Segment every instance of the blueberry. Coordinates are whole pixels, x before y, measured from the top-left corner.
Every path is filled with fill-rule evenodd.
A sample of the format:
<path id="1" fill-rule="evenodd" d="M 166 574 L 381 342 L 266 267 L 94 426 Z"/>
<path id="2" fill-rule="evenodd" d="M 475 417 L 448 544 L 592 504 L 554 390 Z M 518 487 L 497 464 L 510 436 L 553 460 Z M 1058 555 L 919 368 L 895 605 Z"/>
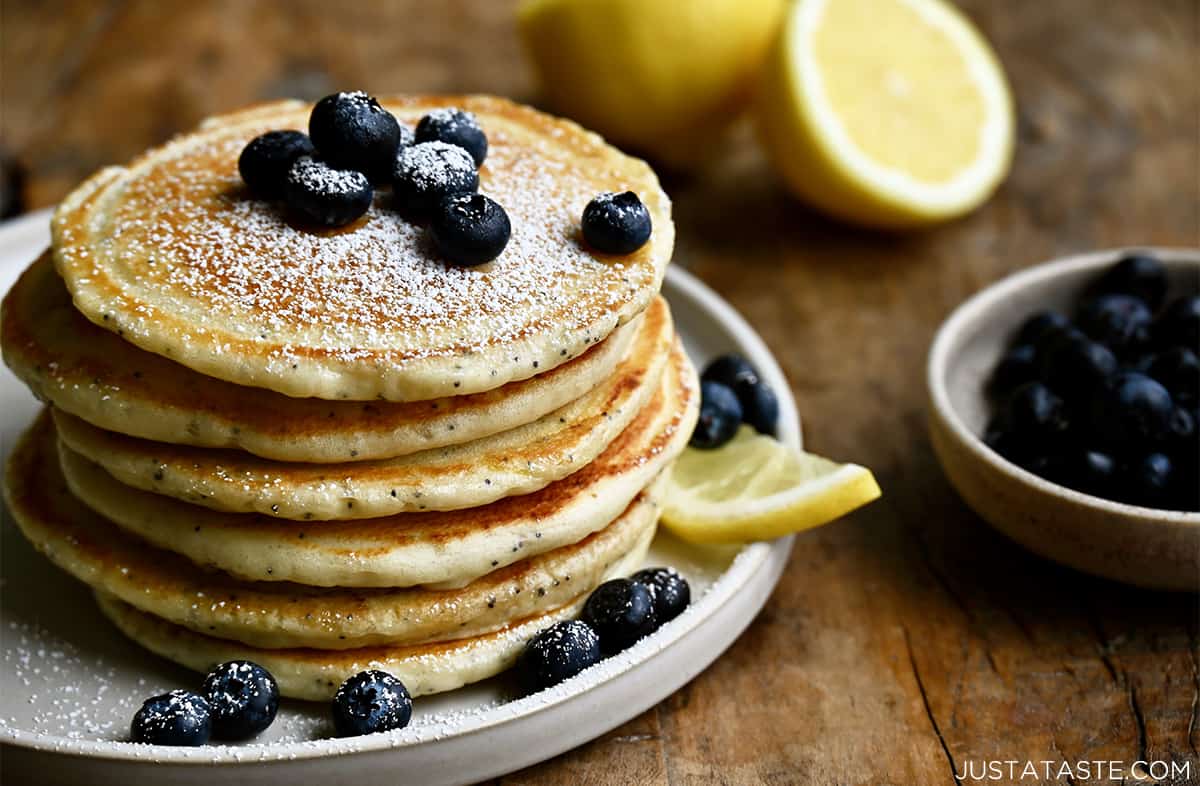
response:
<path id="1" fill-rule="evenodd" d="M 776 436 L 779 410 L 778 400 L 773 391 L 760 377 L 756 369 L 743 357 L 733 352 L 719 357 L 706 366 L 701 376 L 702 382 L 714 382 L 729 387 L 737 397 L 742 410 L 742 421 L 752 426 L 761 433 Z"/>
<path id="2" fill-rule="evenodd" d="M 1173 464 L 1169 457 L 1164 454 L 1155 452 L 1144 456 L 1132 462 L 1127 471 L 1125 494 L 1125 499 L 1130 502 L 1147 507 L 1164 508 L 1170 505 L 1173 488 Z"/>
<path id="3" fill-rule="evenodd" d="M 365 175 L 355 170 L 335 169 L 323 162 L 305 156 L 296 160 L 289 170 L 285 184 L 285 200 L 290 209 L 306 222 L 318 225 L 336 227 L 346 225 L 362 216 L 370 206 L 373 198 L 373 188 Z"/>
<path id="4" fill-rule="evenodd" d="M 526 646 L 517 664 L 518 677 L 525 692 L 532 693 L 555 685 L 579 673 L 602 659 L 600 640 L 596 633 L 587 623 L 577 620 L 566 620 L 557 623 L 537 634 Z"/>
<path id="5" fill-rule="evenodd" d="M 1146 373 L 1167 388 L 1176 403 L 1189 406 L 1200 403 L 1200 359 L 1194 351 L 1181 346 L 1175 346 L 1168 349 L 1152 357 L 1146 367 Z"/>
<path id="6" fill-rule="evenodd" d="M 300 156 L 315 156 L 315 149 L 309 137 L 302 132 L 291 130 L 278 130 L 265 133 L 251 140 L 240 154 L 238 166 L 241 177 L 254 194 L 265 199 L 282 198 L 289 169 Z"/>
<path id="7" fill-rule="evenodd" d="M 1085 334 L 1073 325 L 1068 324 L 1060 327 L 1051 327 L 1041 333 L 1034 343 L 1036 358 L 1040 370 L 1044 358 L 1054 352 L 1063 344 L 1089 339 Z"/>
<path id="8" fill-rule="evenodd" d="M 1095 290 L 1099 293 L 1107 293 L 1131 295 L 1140 299 L 1152 310 L 1156 310 L 1162 305 L 1167 287 L 1166 270 L 1160 261 L 1152 255 L 1141 253 L 1130 253 L 1105 272 L 1097 282 Z"/>
<path id="9" fill-rule="evenodd" d="M 732 439 L 743 419 L 743 410 L 736 394 L 728 387 L 716 382 L 701 382 L 701 401 L 699 417 L 689 444 L 697 448 L 710 449 L 719 447 Z"/>
<path id="10" fill-rule="evenodd" d="M 332 713 L 336 734 L 341 737 L 350 737 L 404 728 L 410 721 L 412 710 L 412 702 L 409 692 L 401 681 L 385 671 L 372 669 L 358 673 L 345 681 L 338 689 L 332 701 Z"/>
<path id="11" fill-rule="evenodd" d="M 332 94 L 321 99 L 313 108 L 309 122 L 309 134 L 321 157 L 336 168 L 359 171 L 368 176 L 373 184 L 384 184 L 389 178 L 401 139 L 401 128 L 395 117 L 381 106 L 375 98 L 361 91 Z"/>
<path id="12" fill-rule="evenodd" d="M 414 132 L 406 126 L 401 125 L 396 154 L 398 158 L 400 151 L 415 144 L 416 141 Z M 390 181 L 392 174 L 393 161 L 389 166 L 387 174 L 388 176 L 387 180 Z"/>
<path id="13" fill-rule="evenodd" d="M 1153 316 L 1148 306 L 1140 298 L 1123 294 L 1104 294 L 1086 302 L 1077 315 L 1077 323 L 1080 329 L 1091 338 L 1104 344 L 1117 354 L 1129 354 L 1142 348 L 1149 342 Z"/>
<path id="14" fill-rule="evenodd" d="M 1008 350 L 997 364 L 987 382 L 987 392 L 995 401 L 1001 401 L 1018 387 L 1037 378 L 1036 350 L 1032 344 L 1019 344 Z"/>
<path id="15" fill-rule="evenodd" d="M 1061 473 L 1057 479 L 1074 489 L 1100 497 L 1110 497 L 1113 493 L 1117 475 L 1117 463 L 1111 455 L 1101 451 L 1089 449 L 1081 449 L 1068 452 L 1064 457 Z"/>
<path id="16" fill-rule="evenodd" d="M 622 193 L 605 192 L 592 199 L 585 208 L 582 215 L 582 232 L 587 243 L 601 252 L 611 254 L 629 254 L 642 247 L 650 237 L 652 230 L 651 215 L 635 192 L 627 191 Z"/>
<path id="17" fill-rule="evenodd" d="M 717 357 L 706 366 L 701 375 L 701 381 L 708 381 L 717 382 L 732 388 L 742 379 L 758 379 L 758 372 L 744 357 L 734 352 Z"/>
<path id="18" fill-rule="evenodd" d="M 1169 392 L 1160 384 L 1147 376 L 1134 372 L 1124 372 L 1115 376 L 1091 401 L 1091 424 L 1094 435 L 1108 448 L 1119 455 L 1129 455 L 1158 445 L 1169 433 L 1170 420 L 1175 408 Z"/>
<path id="19" fill-rule="evenodd" d="M 464 193 L 448 196 L 442 200 L 432 213 L 429 225 L 432 238 L 442 256 L 454 264 L 462 266 L 473 266 L 486 263 L 496 258 L 507 245 L 511 232 L 510 221 L 503 207 L 487 196 L 476 193 Z"/>
<path id="20" fill-rule="evenodd" d="M 469 154 L 462 148 L 442 142 L 424 142 L 402 149 L 394 162 L 393 175 L 393 186 L 395 199 L 400 207 L 418 215 L 426 214 L 438 205 L 442 199 L 453 194 L 476 192 L 479 184 L 478 173 Z"/>
<path id="21" fill-rule="evenodd" d="M 206 676 L 202 689 L 211 709 L 213 737 L 224 740 L 244 740 L 255 736 L 271 725 L 277 713 L 279 702 L 279 691 L 276 681 L 264 667 L 250 661 L 239 660 L 223 663 L 213 668 Z"/>
<path id="22" fill-rule="evenodd" d="M 777 433 L 779 409 L 778 400 L 770 386 L 758 379 L 741 378 L 733 389 L 742 409 L 742 421 L 754 427 L 759 433 L 774 437 Z"/>
<path id="23" fill-rule="evenodd" d="M 1193 295 L 1178 298 L 1170 303 L 1163 312 L 1155 326 L 1155 340 L 1162 347 L 1179 346 L 1195 351 L 1200 350 L 1200 296 Z"/>
<path id="24" fill-rule="evenodd" d="M 1035 313 L 1026 319 L 1018 329 L 1013 340 L 1013 345 L 1036 344 L 1044 335 L 1053 330 L 1060 330 L 1069 326 L 1069 320 L 1059 312 L 1047 310 Z"/>
<path id="25" fill-rule="evenodd" d="M 632 580 L 643 585 L 649 589 L 653 598 L 654 610 L 658 624 L 661 625 L 679 616 L 690 603 L 690 588 L 686 579 L 671 567 L 656 567 L 641 570 L 632 576 Z"/>
<path id="26" fill-rule="evenodd" d="M 147 699 L 133 718 L 131 729 L 132 741 L 159 745 L 182 746 L 200 746 L 207 743 L 211 735 L 212 725 L 209 704 L 201 695 L 186 690 L 176 690 Z"/>
<path id="27" fill-rule="evenodd" d="M 1184 450 L 1194 447 L 1200 449 L 1195 440 L 1197 435 L 1197 424 L 1192 413 L 1185 408 L 1180 406 L 1174 409 L 1168 421 L 1167 432 L 1165 440 L 1166 445 Z"/>
<path id="28" fill-rule="evenodd" d="M 1052 342 L 1038 358 L 1039 378 L 1058 394 L 1069 400 L 1077 400 L 1087 397 L 1110 378 L 1118 369 L 1117 357 L 1107 347 L 1076 332 L 1065 332 L 1060 334 L 1058 340 Z"/>
<path id="29" fill-rule="evenodd" d="M 487 137 L 480 127 L 475 114 L 456 108 L 444 108 L 433 110 L 422 118 L 417 125 L 415 138 L 418 143 L 437 141 L 461 147 L 469 153 L 476 167 L 481 166 L 486 158 L 488 147 Z"/>
<path id="30" fill-rule="evenodd" d="M 602 650 L 609 655 L 624 650 L 656 629 L 658 625 L 655 609 L 655 600 L 649 588 L 640 582 L 619 578 L 605 582 L 595 589 L 586 601 L 581 617 L 599 636 Z"/>
<path id="31" fill-rule="evenodd" d="M 1041 382 L 1029 382 L 1015 390 L 989 424 L 985 440 L 992 448 L 1009 459 L 1023 466 L 1032 458 L 1052 452 L 1064 440 L 1069 424 L 1064 401 Z"/>

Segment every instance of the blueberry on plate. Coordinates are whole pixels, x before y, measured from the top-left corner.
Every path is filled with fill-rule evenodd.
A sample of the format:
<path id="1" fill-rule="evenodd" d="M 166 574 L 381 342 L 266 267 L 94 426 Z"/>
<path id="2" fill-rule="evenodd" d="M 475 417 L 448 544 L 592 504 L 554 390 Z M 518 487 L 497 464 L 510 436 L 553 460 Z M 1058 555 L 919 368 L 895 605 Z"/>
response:
<path id="1" fill-rule="evenodd" d="M 1200 296 L 1194 295 L 1178 298 L 1170 303 L 1159 318 L 1154 330 L 1156 342 L 1162 347 L 1179 346 L 1196 351 L 1200 344 Z"/>
<path id="2" fill-rule="evenodd" d="M 1089 396 L 1118 370 L 1118 360 L 1109 348 L 1077 332 L 1063 332 L 1057 340 L 1052 342 L 1038 359 L 1039 378 L 1058 394 L 1069 400 L 1076 401 Z"/>
<path id="3" fill-rule="evenodd" d="M 1064 315 L 1056 311 L 1046 310 L 1031 315 L 1019 327 L 1012 343 L 1014 345 L 1032 345 L 1038 343 L 1044 335 L 1051 331 L 1064 329 L 1069 326 L 1070 322 Z"/>
<path id="4" fill-rule="evenodd" d="M 715 382 L 701 382 L 701 400 L 699 416 L 689 444 L 700 449 L 714 449 L 730 441 L 736 433 L 743 418 L 743 412 L 738 397 L 728 386 Z"/>
<path id="5" fill-rule="evenodd" d="M 287 175 L 293 163 L 302 156 L 315 156 L 315 149 L 308 135 L 294 130 L 277 130 L 267 132 L 251 140 L 239 155 L 238 166 L 241 177 L 255 195 L 265 199 L 277 199 L 283 196 Z"/>
<path id="6" fill-rule="evenodd" d="M 738 382 L 744 379 L 758 380 L 758 372 L 744 357 L 735 353 L 730 353 L 719 356 L 709 363 L 704 369 L 701 375 L 701 380 L 715 382 L 726 385 L 732 389 Z"/>
<path id="7" fill-rule="evenodd" d="M 640 582 L 618 577 L 603 583 L 593 591 L 585 603 L 581 617 L 598 635 L 602 649 L 607 655 L 622 651 L 657 629 L 658 623 L 655 611 L 655 601 L 650 589 Z"/>
<path id="8" fill-rule="evenodd" d="M 1167 388 L 1176 403 L 1187 406 L 1200 403 L 1200 359 L 1194 351 L 1181 346 L 1175 346 L 1167 349 L 1151 358 L 1146 367 L 1146 373 Z"/>
<path id="9" fill-rule="evenodd" d="M 643 585 L 649 589 L 653 599 L 655 615 L 659 625 L 674 619 L 686 609 L 690 602 L 690 588 L 686 579 L 671 567 L 655 567 L 641 570 L 633 575 L 632 580 Z"/>
<path id="10" fill-rule="evenodd" d="M 1003 401 L 1013 390 L 1028 382 L 1033 381 L 1038 378 L 1036 350 L 1032 344 L 1020 344 L 1012 347 L 1003 355 L 993 370 L 987 382 L 987 392 L 995 401 Z"/>
<path id="11" fill-rule="evenodd" d="M 223 740 L 244 740 L 255 736 L 270 726 L 276 716 L 279 704 L 279 691 L 275 679 L 264 667 L 250 661 L 236 660 L 217 665 L 205 677 L 202 689 L 211 710 L 213 737 Z"/>
<path id="12" fill-rule="evenodd" d="M 1145 253 L 1132 253 L 1127 255 L 1106 271 L 1097 282 L 1095 292 L 1100 293 L 1125 294 L 1139 298 L 1152 310 L 1156 310 L 1162 305 L 1167 289 L 1167 277 L 1165 268 L 1156 257 Z"/>
<path id="13" fill-rule="evenodd" d="M 504 208 L 486 195 L 475 193 L 464 193 L 447 196 L 434 209 L 430 217 L 429 226 L 432 238 L 441 255 L 448 261 L 458 266 L 474 266 L 486 263 L 498 257 L 507 244 L 511 233 L 511 224 Z"/>
<path id="14" fill-rule="evenodd" d="M 133 718 L 131 729 L 131 741 L 151 744 L 177 746 L 201 746 L 208 742 L 212 729 L 210 707 L 205 698 L 194 692 L 185 690 L 176 690 L 147 699 Z"/>
<path id="15" fill-rule="evenodd" d="M 1054 452 L 1066 435 L 1069 425 L 1066 406 L 1063 400 L 1042 383 L 1036 381 L 1025 384 L 1013 392 L 1002 407 L 993 417 L 985 436 L 985 442 L 1002 455 L 1021 465 L 1031 458 Z"/>
<path id="16" fill-rule="evenodd" d="M 375 98 L 361 91 L 334 93 L 321 99 L 313 108 L 309 122 L 309 134 L 321 157 L 335 167 L 363 172 L 375 184 L 385 183 L 389 178 L 401 139 L 401 126 L 393 115 L 381 106 Z"/>
<path id="17" fill-rule="evenodd" d="M 440 108 L 432 111 L 420 119 L 416 129 L 415 139 L 419 143 L 437 141 L 461 147 L 469 153 L 476 167 L 481 166 L 486 158 L 488 147 L 487 137 L 480 127 L 475 114 L 456 108 Z"/>
<path id="18" fill-rule="evenodd" d="M 402 149 L 395 160 L 393 170 L 393 185 L 395 201 L 401 208 L 418 215 L 426 214 L 439 204 L 443 198 L 451 195 L 476 191 L 479 185 L 478 173 L 470 156 L 463 148 L 442 142 L 421 142 Z"/>
<path id="19" fill-rule="evenodd" d="M 339 227 L 350 223 L 362 216 L 370 207 L 373 196 L 373 188 L 367 177 L 359 171 L 346 169 L 336 169 L 321 161 L 305 156 L 296 160 L 289 170 L 285 184 L 285 202 L 294 213 L 306 222 L 320 226 Z"/>
<path id="20" fill-rule="evenodd" d="M 588 244 L 599 251 L 609 254 L 629 254 L 642 247 L 651 236 L 652 226 L 650 213 L 637 195 L 632 190 L 619 193 L 605 192 L 592 199 L 585 208 L 582 215 L 582 233 Z"/>
<path id="21" fill-rule="evenodd" d="M 341 737 L 350 737 L 404 728 L 410 721 L 412 710 L 412 702 L 409 692 L 399 679 L 382 670 L 371 669 L 359 673 L 346 680 L 338 689 L 332 701 L 332 713 L 336 734 Z"/>
<path id="22" fill-rule="evenodd" d="M 742 421 L 754 427 L 759 433 L 774 437 L 777 433 L 779 409 L 778 400 L 770 386 L 756 377 L 752 379 L 744 378 L 738 381 L 733 389 L 742 409 Z"/>
<path id="23" fill-rule="evenodd" d="M 1124 294 L 1105 294 L 1088 301 L 1079 311 L 1076 322 L 1081 330 L 1091 338 L 1104 344 L 1117 354 L 1127 355 L 1139 350 L 1148 344 L 1150 338 L 1153 315 L 1148 306 L 1140 298 Z"/>
<path id="24" fill-rule="evenodd" d="M 761 433 L 776 436 L 779 410 L 778 400 L 773 391 L 760 377 L 756 369 L 743 357 L 734 352 L 718 357 L 706 366 L 701 376 L 702 382 L 713 382 L 729 387 L 737 397 L 742 410 L 742 421 L 752 426 Z"/>
<path id="25" fill-rule="evenodd" d="M 1173 487 L 1173 477 L 1174 467 L 1170 458 L 1162 453 L 1155 452 L 1146 455 L 1132 462 L 1127 470 L 1126 477 L 1125 499 L 1133 504 L 1162 509 L 1170 506 Z"/>
<path id="26" fill-rule="evenodd" d="M 518 661 L 517 673 L 524 692 L 531 693 L 551 687 L 581 672 L 602 660 L 600 640 L 595 631 L 585 622 L 578 620 L 564 620 L 540 632 L 529 641 Z"/>

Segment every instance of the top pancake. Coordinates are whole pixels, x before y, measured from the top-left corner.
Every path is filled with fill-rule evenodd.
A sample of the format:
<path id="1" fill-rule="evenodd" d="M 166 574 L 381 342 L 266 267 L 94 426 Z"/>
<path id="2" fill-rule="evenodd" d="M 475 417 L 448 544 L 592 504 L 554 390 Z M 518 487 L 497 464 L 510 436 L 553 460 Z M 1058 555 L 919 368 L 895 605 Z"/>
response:
<path id="1" fill-rule="evenodd" d="M 310 106 L 299 102 L 278 102 L 207 120 L 197 131 L 148 152 L 125 167 L 104 168 L 64 200 L 53 218 L 54 259 L 80 312 L 137 345 L 212 377 L 303 398 L 410 401 L 483 391 L 551 369 L 600 340 L 645 309 L 658 290 L 674 243 L 669 202 L 651 169 L 574 124 L 501 99 L 475 96 L 394 98 L 380 102 L 410 127 L 434 107 L 460 107 L 475 113 L 489 141 L 489 156 L 480 171 L 480 190 L 503 205 L 513 225 L 509 245 L 495 261 L 477 268 L 458 268 L 439 261 L 423 228 L 400 216 L 383 190 L 363 219 L 339 231 L 315 231 L 290 225 L 281 207 L 250 198 L 237 173 L 237 156 L 251 138 L 270 129 L 306 128 Z M 604 256 L 583 247 L 578 226 L 583 208 L 598 192 L 635 190 L 651 212 L 654 230 L 649 243 L 629 256 Z"/>

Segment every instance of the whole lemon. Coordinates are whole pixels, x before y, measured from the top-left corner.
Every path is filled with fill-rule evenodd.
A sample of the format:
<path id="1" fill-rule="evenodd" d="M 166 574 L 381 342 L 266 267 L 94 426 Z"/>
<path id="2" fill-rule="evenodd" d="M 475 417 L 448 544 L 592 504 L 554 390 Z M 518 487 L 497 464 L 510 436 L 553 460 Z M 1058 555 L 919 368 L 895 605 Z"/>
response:
<path id="1" fill-rule="evenodd" d="M 663 162 L 682 167 L 701 159 L 723 131 L 749 101 L 765 54 L 783 14 L 786 0 L 525 0 L 518 8 L 518 24 L 551 108 L 604 135 L 611 142 L 644 152 Z"/>

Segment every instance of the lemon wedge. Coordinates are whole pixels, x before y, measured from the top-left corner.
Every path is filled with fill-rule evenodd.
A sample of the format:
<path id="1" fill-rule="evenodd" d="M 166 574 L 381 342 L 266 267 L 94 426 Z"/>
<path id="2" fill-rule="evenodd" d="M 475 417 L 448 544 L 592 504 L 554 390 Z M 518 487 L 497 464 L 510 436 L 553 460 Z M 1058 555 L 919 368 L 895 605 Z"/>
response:
<path id="1" fill-rule="evenodd" d="M 550 108 L 605 136 L 610 142 L 652 155 L 658 160 L 677 167 L 690 167 L 717 149 L 725 128 L 749 103 L 754 84 L 785 7 L 783 0 L 525 0 L 517 8 L 518 27 Z"/>
<path id="2" fill-rule="evenodd" d="M 768 57 L 755 110 L 761 138 L 775 167 L 797 195 L 814 206 L 843 219 L 875 227 L 902 228 L 932 224 L 967 213 L 987 199 L 1006 175 L 1012 160 L 1015 121 L 1013 101 L 1002 67 L 984 38 L 960 12 L 943 0 L 798 0 L 791 7 Z"/>
<path id="3" fill-rule="evenodd" d="M 744 425 L 731 442 L 713 451 L 688 448 L 675 464 L 665 488 L 661 523 L 682 539 L 698 543 L 735 543 L 771 539 L 826 524 L 879 497 L 881 492 L 870 470 L 855 464 L 840 464 L 816 455 L 799 452 Z"/>

